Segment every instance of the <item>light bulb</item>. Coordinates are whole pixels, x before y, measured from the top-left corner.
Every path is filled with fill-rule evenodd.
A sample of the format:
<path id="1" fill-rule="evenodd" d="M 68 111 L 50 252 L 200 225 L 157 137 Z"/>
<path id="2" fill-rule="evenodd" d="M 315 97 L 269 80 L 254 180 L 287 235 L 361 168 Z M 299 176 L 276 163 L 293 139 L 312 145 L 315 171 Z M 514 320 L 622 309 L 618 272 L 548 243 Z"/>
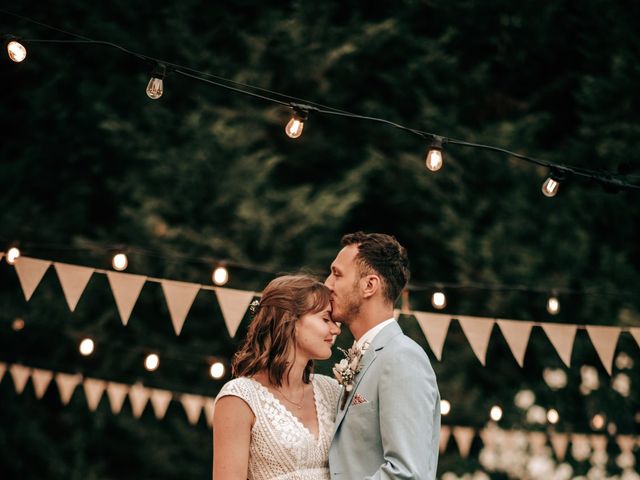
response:
<path id="1" fill-rule="evenodd" d="M 17 247 L 13 247 L 8 250 L 7 255 L 7 262 L 12 265 L 14 264 L 16 259 L 20 257 L 21 253 L 19 249 Z"/>
<path id="2" fill-rule="evenodd" d="M 605 424 L 605 418 L 603 414 L 597 413 L 599 414 L 594 415 L 591 421 L 591 425 L 594 430 L 600 430 L 604 428 Z"/>
<path id="3" fill-rule="evenodd" d="M 434 308 L 440 310 L 445 308 L 447 304 L 446 297 L 444 293 L 440 291 L 437 291 L 433 293 L 431 301 Z"/>
<path id="4" fill-rule="evenodd" d="M 229 278 L 228 272 L 226 268 L 222 266 L 218 266 L 214 271 L 212 276 L 213 282 L 217 285 L 223 285 L 227 283 Z"/>
<path id="5" fill-rule="evenodd" d="M 90 338 L 84 338 L 81 342 L 79 346 L 79 350 L 82 355 L 85 356 L 91 355 L 94 351 L 95 346 L 94 341 Z"/>
<path id="6" fill-rule="evenodd" d="M 144 362 L 145 369 L 149 371 L 155 371 L 159 366 L 159 356 L 154 353 L 150 353 L 152 354 L 147 355 Z"/>
<path id="7" fill-rule="evenodd" d="M 442 152 L 438 149 L 429 149 L 426 159 L 426 165 L 427 169 L 434 172 L 440 170 L 443 164 Z"/>
<path id="8" fill-rule="evenodd" d="M 12 40 L 7 43 L 7 50 L 9 57 L 13 62 L 20 63 L 25 59 L 27 55 L 27 51 L 25 47 L 19 42 L 15 40 Z"/>
<path id="9" fill-rule="evenodd" d="M 287 124 L 285 129 L 285 133 L 291 138 L 297 138 L 301 136 L 304 126 L 304 121 L 298 117 L 295 113 Z"/>
<path id="10" fill-rule="evenodd" d="M 112 266 L 115 270 L 120 271 L 122 271 L 126 269 L 128 265 L 128 261 L 127 256 L 123 253 L 118 253 L 113 256 L 112 262 Z"/>
<path id="11" fill-rule="evenodd" d="M 497 422 L 498 421 L 502 418 L 503 414 L 502 408 L 496 405 L 495 405 L 491 408 L 490 413 L 490 418 L 495 421 Z"/>
<path id="12" fill-rule="evenodd" d="M 15 318 L 12 323 L 12 329 L 15 331 L 20 331 L 24 329 L 25 325 L 25 321 L 21 318 Z"/>
<path id="13" fill-rule="evenodd" d="M 554 409 L 549 409 L 547 413 L 547 419 L 550 424 L 557 424 L 559 420 L 559 413 Z"/>
<path id="14" fill-rule="evenodd" d="M 548 298 L 547 305 L 546 307 L 549 314 L 554 315 L 558 314 L 560 309 L 560 306 L 559 301 L 556 296 L 552 296 Z"/>
<path id="15" fill-rule="evenodd" d="M 446 415 L 450 412 L 451 408 L 451 405 L 449 401 L 444 399 L 442 400 L 441 401 L 441 407 L 440 405 L 441 411 L 441 415 Z"/>
<path id="16" fill-rule="evenodd" d="M 223 377 L 225 373 L 225 368 L 223 363 L 218 361 L 214 363 L 213 363 L 210 368 L 210 376 L 214 379 L 219 379 Z"/>
<path id="17" fill-rule="evenodd" d="M 551 176 L 547 178 L 542 187 L 542 193 L 547 197 L 553 197 L 557 194 L 560 184 L 558 181 Z"/>
<path id="18" fill-rule="evenodd" d="M 163 92 L 163 79 L 152 76 L 149 81 L 146 90 L 148 97 L 152 99 L 158 99 L 162 96 Z"/>

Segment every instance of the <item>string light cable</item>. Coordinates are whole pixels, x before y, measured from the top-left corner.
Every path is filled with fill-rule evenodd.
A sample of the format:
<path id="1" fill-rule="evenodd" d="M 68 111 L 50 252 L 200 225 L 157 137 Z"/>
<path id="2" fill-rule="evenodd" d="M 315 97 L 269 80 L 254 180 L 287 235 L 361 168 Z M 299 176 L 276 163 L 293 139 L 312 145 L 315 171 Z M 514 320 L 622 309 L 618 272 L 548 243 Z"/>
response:
<path id="1" fill-rule="evenodd" d="M 431 164 L 434 168 L 430 167 L 429 160 L 434 150 L 441 151 L 445 145 L 454 145 L 491 151 L 501 153 L 520 160 L 546 168 L 550 171 L 550 175 L 543 185 L 543 193 L 547 196 L 555 196 L 560 183 L 570 176 L 596 181 L 606 192 L 615 193 L 621 191 L 640 190 L 640 184 L 632 183 L 627 179 L 635 177 L 616 174 L 606 171 L 598 171 L 570 165 L 560 164 L 517 153 L 504 148 L 447 137 L 403 125 L 384 118 L 357 114 L 264 88 L 236 81 L 133 51 L 112 42 L 97 40 L 57 28 L 15 13 L 0 9 L 2 13 L 13 16 L 74 38 L 75 39 L 24 39 L 26 44 L 84 44 L 110 47 L 151 64 L 156 68 L 161 65 L 169 72 L 202 82 L 240 94 L 290 108 L 295 116 L 302 114 L 305 120 L 309 113 L 331 115 L 384 124 L 420 137 L 428 143 L 427 168 L 434 171 L 440 169 L 442 157 Z M 301 125 L 296 125 L 300 130 L 293 132 L 296 138 L 301 132 Z"/>

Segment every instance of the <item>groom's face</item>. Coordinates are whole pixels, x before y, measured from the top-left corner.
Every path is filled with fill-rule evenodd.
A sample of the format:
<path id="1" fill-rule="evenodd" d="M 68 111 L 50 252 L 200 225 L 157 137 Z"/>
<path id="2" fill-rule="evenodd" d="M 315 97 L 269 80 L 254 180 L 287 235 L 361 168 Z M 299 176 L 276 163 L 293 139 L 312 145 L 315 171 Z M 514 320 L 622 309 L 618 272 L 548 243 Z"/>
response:
<path id="1" fill-rule="evenodd" d="M 360 270 L 356 260 L 359 248 L 355 245 L 348 245 L 341 250 L 331 265 L 331 271 L 324 284 L 332 291 L 332 315 L 333 321 L 343 323 L 349 325 L 350 321 L 359 313 L 362 302 L 359 285 L 360 278 Z"/>

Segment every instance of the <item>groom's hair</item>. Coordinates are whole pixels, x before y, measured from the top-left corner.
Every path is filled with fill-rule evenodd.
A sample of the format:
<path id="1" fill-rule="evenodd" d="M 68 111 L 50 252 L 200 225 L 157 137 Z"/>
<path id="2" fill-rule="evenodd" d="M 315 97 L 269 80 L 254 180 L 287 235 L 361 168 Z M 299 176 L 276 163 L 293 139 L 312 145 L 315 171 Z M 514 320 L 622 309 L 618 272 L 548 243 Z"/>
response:
<path id="1" fill-rule="evenodd" d="M 383 295 L 390 303 L 394 304 L 407 284 L 410 274 L 408 257 L 406 249 L 392 236 L 387 234 L 357 232 L 342 236 L 342 246 L 354 245 L 358 246 L 358 253 L 355 258 L 359 268 L 360 277 L 369 274 L 375 273 L 381 278 Z"/>
<path id="2" fill-rule="evenodd" d="M 292 348 L 295 354 L 296 337 L 295 326 L 297 320 L 308 313 L 317 313 L 330 306 L 331 292 L 323 283 L 308 275 L 285 275 L 272 280 L 264 290 L 258 304 L 252 307 L 254 315 L 242 347 L 235 355 L 232 364 L 233 377 L 252 376 L 261 371 L 267 372 L 270 383 L 279 387 L 288 374 L 292 364 L 288 360 Z M 310 359 L 303 373 L 303 381 L 309 384 L 315 363 Z"/>

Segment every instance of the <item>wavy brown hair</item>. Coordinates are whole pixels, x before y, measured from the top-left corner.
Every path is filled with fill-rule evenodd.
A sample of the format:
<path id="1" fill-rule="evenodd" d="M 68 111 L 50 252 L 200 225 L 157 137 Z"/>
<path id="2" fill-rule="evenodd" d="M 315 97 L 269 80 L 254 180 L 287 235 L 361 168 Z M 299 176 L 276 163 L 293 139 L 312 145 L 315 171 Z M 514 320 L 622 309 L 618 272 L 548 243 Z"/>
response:
<path id="1" fill-rule="evenodd" d="M 271 281 L 264 290 L 258 307 L 249 328 L 243 345 L 233 358 L 232 371 L 235 377 L 254 375 L 263 370 L 267 372 L 269 380 L 274 386 L 281 386 L 283 380 L 293 366 L 287 360 L 292 348 L 295 354 L 295 324 L 298 319 L 307 314 L 320 312 L 329 305 L 331 298 L 330 290 L 322 283 L 307 275 L 288 275 L 279 277 Z M 311 359 L 306 365 L 303 375 L 303 381 L 308 384 L 315 364 Z"/>

